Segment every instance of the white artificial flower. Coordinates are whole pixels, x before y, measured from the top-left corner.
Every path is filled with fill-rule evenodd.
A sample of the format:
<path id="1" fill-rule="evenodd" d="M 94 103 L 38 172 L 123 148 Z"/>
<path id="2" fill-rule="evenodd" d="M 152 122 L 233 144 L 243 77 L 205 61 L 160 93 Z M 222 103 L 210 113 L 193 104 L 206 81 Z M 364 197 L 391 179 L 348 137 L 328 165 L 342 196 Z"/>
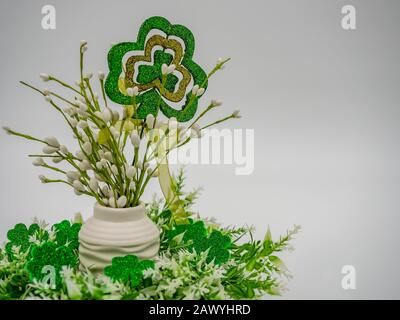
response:
<path id="1" fill-rule="evenodd" d="M 43 175 L 39 175 L 39 179 L 42 183 L 46 183 L 48 179 Z"/>
<path id="2" fill-rule="evenodd" d="M 127 202 L 127 200 L 126 196 L 122 196 L 118 198 L 117 203 L 118 208 L 124 208 Z"/>
<path id="3" fill-rule="evenodd" d="M 192 95 L 198 96 L 197 95 L 197 93 L 199 89 L 199 85 L 195 84 L 197 85 L 194 85 L 191 91 Z"/>
<path id="4" fill-rule="evenodd" d="M 241 118 L 240 111 L 241 110 L 237 109 L 232 113 L 233 118 Z"/>
<path id="5" fill-rule="evenodd" d="M 81 181 L 79 180 L 74 180 L 72 184 L 75 190 L 76 189 L 78 191 L 84 191 L 85 189 L 85 188 Z"/>
<path id="6" fill-rule="evenodd" d="M 83 151 L 88 155 L 91 155 L 92 151 L 92 146 L 90 142 L 85 142 L 82 147 Z"/>
<path id="7" fill-rule="evenodd" d="M 106 185 L 104 185 L 101 189 L 102 193 L 106 196 L 109 197 L 110 195 L 110 190 L 108 186 Z"/>
<path id="8" fill-rule="evenodd" d="M 132 87 L 127 88 L 126 91 L 128 96 L 132 97 L 137 96 L 139 92 L 139 88 L 136 86 L 132 88 Z"/>
<path id="9" fill-rule="evenodd" d="M 64 154 L 66 155 L 69 154 L 69 150 L 68 149 L 65 145 L 61 145 L 60 147 L 60 151 Z"/>
<path id="10" fill-rule="evenodd" d="M 113 160 L 113 158 L 111 152 L 108 151 L 104 153 L 104 159 L 108 160 L 110 162 L 114 161 Z"/>
<path id="11" fill-rule="evenodd" d="M 92 177 L 89 182 L 89 186 L 92 190 L 96 192 L 97 191 L 99 187 L 98 180 L 94 177 Z"/>
<path id="12" fill-rule="evenodd" d="M 114 197 L 110 197 L 109 199 L 109 203 L 110 207 L 115 208 L 116 207 L 115 198 Z"/>
<path id="13" fill-rule="evenodd" d="M 78 165 L 82 172 L 83 171 L 90 170 L 91 168 L 90 162 L 87 160 L 85 159 L 81 161 Z"/>
<path id="14" fill-rule="evenodd" d="M 104 72 L 100 71 L 99 70 L 98 75 L 99 80 L 104 80 L 105 79 L 105 75 Z"/>
<path id="15" fill-rule="evenodd" d="M 111 171 L 114 175 L 118 175 L 118 169 L 116 165 L 112 165 L 111 167 Z"/>
<path id="16" fill-rule="evenodd" d="M 155 118 L 153 114 L 148 114 L 146 117 L 146 123 L 148 127 L 148 128 L 152 129 L 154 128 Z"/>
<path id="17" fill-rule="evenodd" d="M 59 148 L 60 146 L 60 145 L 57 139 L 53 136 L 48 136 L 50 137 L 46 137 L 44 140 L 47 144 L 53 147 Z"/>
<path id="18" fill-rule="evenodd" d="M 106 123 L 111 121 L 112 119 L 112 115 L 111 111 L 107 108 L 105 109 L 101 112 L 101 117 L 100 117 L 105 123 L 106 121 Z"/>
<path id="19" fill-rule="evenodd" d="M 76 154 L 76 158 L 78 158 L 80 160 L 85 160 L 86 158 L 85 154 L 80 150 L 78 150 L 77 152 L 76 150 L 75 156 Z"/>
<path id="20" fill-rule="evenodd" d="M 83 79 L 88 79 L 88 80 L 92 78 L 93 74 L 92 73 L 88 73 L 83 76 L 85 78 Z"/>
<path id="21" fill-rule="evenodd" d="M 130 136 L 131 142 L 134 147 L 137 148 L 139 147 L 141 140 L 140 142 L 140 138 L 136 130 L 133 130 Z"/>
<path id="22" fill-rule="evenodd" d="M 42 153 L 48 154 L 52 154 L 58 151 L 58 148 L 56 147 L 54 147 L 46 145 L 47 146 L 44 146 L 42 150 L 44 152 Z"/>
<path id="23" fill-rule="evenodd" d="M 103 169 L 103 165 L 101 161 L 97 161 L 99 162 L 96 162 L 96 167 L 98 170 L 102 170 Z"/>
<path id="24" fill-rule="evenodd" d="M 78 122 L 76 119 L 73 118 L 72 117 L 69 121 L 72 127 L 75 128 L 77 126 Z"/>
<path id="25" fill-rule="evenodd" d="M 199 88 L 196 94 L 197 98 L 198 97 L 204 94 L 205 90 L 204 88 Z"/>
<path id="26" fill-rule="evenodd" d="M 81 100 L 77 100 L 76 103 L 77 104 L 79 109 L 83 111 L 87 111 L 88 109 L 88 107 L 85 100 L 83 103 Z"/>
<path id="27" fill-rule="evenodd" d="M 81 178 L 81 174 L 77 171 L 70 171 L 66 172 L 66 175 L 69 180 L 79 180 Z"/>
<path id="28" fill-rule="evenodd" d="M 80 120 L 78 123 L 78 127 L 82 129 L 84 129 L 88 127 L 88 125 L 87 121 L 83 120 Z"/>
<path id="29" fill-rule="evenodd" d="M 85 40 L 81 40 L 80 43 L 81 48 L 82 47 L 87 45 L 87 41 Z"/>
<path id="30" fill-rule="evenodd" d="M 125 173 L 127 178 L 130 179 L 132 179 L 136 172 L 136 168 L 133 166 L 128 166 L 127 170 L 126 168 L 126 173 Z"/>
<path id="31" fill-rule="evenodd" d="M 47 95 L 45 95 L 44 98 L 46 102 L 51 102 L 52 101 L 51 96 Z"/>
<path id="32" fill-rule="evenodd" d="M 222 101 L 218 100 L 212 100 L 211 103 L 212 106 L 215 107 L 221 106 L 223 103 Z"/>
<path id="33" fill-rule="evenodd" d="M 44 158 L 39 157 L 35 159 L 32 163 L 34 166 L 40 166 L 45 165 L 45 163 L 43 159 Z"/>
<path id="34" fill-rule="evenodd" d="M 41 73 L 40 76 L 41 79 L 46 82 L 50 80 L 50 76 L 49 75 L 45 73 Z"/>
<path id="35" fill-rule="evenodd" d="M 60 156 L 56 157 L 53 157 L 52 159 L 53 163 L 57 163 L 56 164 L 61 162 L 62 160 L 63 162 L 63 157 L 58 157 Z"/>
<path id="36" fill-rule="evenodd" d="M 106 207 L 109 203 L 109 199 L 107 198 L 102 198 L 102 201 Z"/>

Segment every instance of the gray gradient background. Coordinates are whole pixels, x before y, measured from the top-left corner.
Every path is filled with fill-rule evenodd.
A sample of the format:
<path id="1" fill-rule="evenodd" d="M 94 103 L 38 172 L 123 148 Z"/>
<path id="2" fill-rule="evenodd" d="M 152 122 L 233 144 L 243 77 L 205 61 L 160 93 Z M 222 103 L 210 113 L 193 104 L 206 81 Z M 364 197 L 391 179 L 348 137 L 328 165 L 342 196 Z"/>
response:
<path id="1" fill-rule="evenodd" d="M 219 56 L 232 56 L 232 63 L 212 80 L 204 99 L 218 98 L 224 100 L 224 108 L 215 112 L 221 114 L 239 106 L 244 116 L 242 120 L 226 125 L 235 128 L 255 128 L 255 171 L 252 176 L 235 177 L 233 166 L 188 166 L 189 187 L 204 186 L 205 190 L 197 205 L 198 211 L 228 224 L 254 224 L 257 228 L 256 236 L 262 237 L 269 223 L 275 237 L 294 224 L 302 224 L 303 230 L 294 243 L 297 251 L 283 256 L 294 277 L 284 298 L 400 298 L 399 217 L 400 200 L 399 187 L 400 88 L 399 83 L 400 68 L 399 53 L 400 1 L 310 1 L 174 1 L 30 1 L 2 0 L 0 6 L 0 30 L 1 40 L 0 65 L 0 123 L 39 136 L 54 134 L 62 141 L 71 146 L 72 138 L 59 116 L 48 107 L 40 96 L 17 84 L 22 79 L 44 87 L 37 75 L 42 72 L 55 74 L 70 82 L 78 78 L 78 43 L 83 38 L 89 42 L 86 70 L 106 70 L 106 54 L 112 42 L 134 40 L 141 22 L 149 16 L 160 15 L 191 28 L 198 42 L 194 60 L 209 70 Z M 38 150 L 35 145 L 1 133 L 0 144 L 0 238 L 4 241 L 6 230 L 18 222 L 29 222 L 34 215 L 54 222 L 81 210 L 86 218 L 90 215 L 92 199 L 74 196 L 73 192 L 60 185 L 41 185 L 36 176 L 43 171 L 33 167 L 25 156 Z M 357 8 L 357 31 L 344 31 L 340 25 L 340 7 L 351 3 Z M 41 30 L 41 6 L 52 3 L 57 8 L 57 29 L 52 31 Z M 346 264 L 355 265 L 357 272 L 357 289 L 346 291 L 341 288 L 341 267 Z M 159 190 L 154 183 L 148 197 Z"/>

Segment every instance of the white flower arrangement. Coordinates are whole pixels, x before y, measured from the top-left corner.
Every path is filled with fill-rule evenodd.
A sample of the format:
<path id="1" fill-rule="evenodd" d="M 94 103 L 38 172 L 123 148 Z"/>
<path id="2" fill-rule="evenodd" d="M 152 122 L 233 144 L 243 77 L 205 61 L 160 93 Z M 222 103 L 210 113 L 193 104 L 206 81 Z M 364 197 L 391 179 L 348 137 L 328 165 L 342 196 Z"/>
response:
<path id="1" fill-rule="evenodd" d="M 149 113 L 145 119 L 138 119 L 135 114 L 138 107 L 135 97 L 139 94 L 137 87 L 127 88 L 126 92 L 132 99 L 132 104 L 126 106 L 120 111 L 112 109 L 108 104 L 104 88 L 105 73 L 98 72 L 98 79 L 100 83 L 102 99 L 93 90 L 91 81 L 92 73 L 83 74 L 83 61 L 87 46 L 87 41 L 80 41 L 80 79 L 74 87 L 51 75 L 42 73 L 39 77 L 46 82 L 54 82 L 70 90 L 75 96 L 71 99 L 65 98 L 50 89 L 41 90 L 24 82 L 20 82 L 42 94 L 51 107 L 60 113 L 71 130 L 78 145 L 78 150 L 72 153 L 67 146 L 60 143 L 56 137 L 52 136 L 41 139 L 3 127 L 7 133 L 43 144 L 41 153 L 29 156 L 34 158 L 32 165 L 50 170 L 62 176 L 56 178 L 39 175 L 41 183 L 62 183 L 71 187 L 77 195 L 87 195 L 95 198 L 98 203 L 104 206 L 116 208 L 134 207 L 138 205 L 149 181 L 158 176 L 158 166 L 167 158 L 170 151 L 186 144 L 192 139 L 200 138 L 204 129 L 227 120 L 240 117 L 238 110 L 223 118 L 203 126 L 198 125 L 199 120 L 212 109 L 221 106 L 222 102 L 214 99 L 191 123 L 184 125 L 178 123 L 174 117 L 164 121 L 158 112 L 154 115 Z M 209 74 L 207 79 L 224 65 L 230 59 L 220 59 Z M 165 76 L 175 71 L 175 65 L 162 65 L 162 74 Z M 204 94 L 205 89 L 195 85 L 190 91 L 198 97 Z M 160 145 L 164 145 L 163 152 L 159 152 Z"/>

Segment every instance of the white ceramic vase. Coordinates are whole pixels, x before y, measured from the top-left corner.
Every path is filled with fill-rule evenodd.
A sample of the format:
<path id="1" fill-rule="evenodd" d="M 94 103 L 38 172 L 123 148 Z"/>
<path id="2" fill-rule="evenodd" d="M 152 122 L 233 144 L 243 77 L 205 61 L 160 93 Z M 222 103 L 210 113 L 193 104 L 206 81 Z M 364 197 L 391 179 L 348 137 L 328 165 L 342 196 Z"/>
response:
<path id="1" fill-rule="evenodd" d="M 80 243 L 79 252 L 81 266 L 87 268 L 94 273 L 103 271 L 106 266 L 111 264 L 112 258 L 132 254 L 141 259 L 152 259 L 157 255 L 159 248 L 159 231 L 157 227 L 148 217 L 145 212 L 144 204 L 131 208 L 111 208 L 102 206 L 96 202 L 94 209 L 94 214 L 83 225 L 80 231 L 79 236 Z"/>

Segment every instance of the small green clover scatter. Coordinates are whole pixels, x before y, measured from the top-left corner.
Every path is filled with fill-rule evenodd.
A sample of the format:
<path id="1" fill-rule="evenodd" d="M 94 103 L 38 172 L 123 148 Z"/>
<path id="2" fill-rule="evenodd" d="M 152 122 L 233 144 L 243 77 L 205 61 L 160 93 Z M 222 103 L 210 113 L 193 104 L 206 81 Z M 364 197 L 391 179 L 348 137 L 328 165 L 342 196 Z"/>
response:
<path id="1" fill-rule="evenodd" d="M 81 228 L 81 224 L 77 223 L 72 224 L 67 220 L 65 220 L 57 224 L 53 225 L 53 229 L 55 232 L 55 240 L 58 246 L 62 246 L 66 245 L 72 249 L 78 249 L 79 247 L 79 240 L 78 235 Z"/>
<path id="2" fill-rule="evenodd" d="M 66 246 L 62 246 L 58 247 L 56 243 L 52 242 L 46 242 L 41 245 L 33 248 L 31 254 L 31 259 L 27 262 L 26 267 L 30 275 L 31 279 L 35 279 L 40 281 L 48 275 L 47 271 L 49 267 L 53 267 L 55 272 L 55 281 L 57 289 L 62 283 L 62 279 L 60 275 L 60 272 L 64 266 L 74 268 L 78 263 L 78 259 L 76 254 L 74 250 L 70 247 Z"/>
<path id="3" fill-rule="evenodd" d="M 35 223 L 30 225 L 29 228 L 24 224 L 20 223 L 21 224 L 16 224 L 14 228 L 9 230 L 7 234 L 7 237 L 9 241 L 5 246 L 5 250 L 9 258 L 12 260 L 14 257 L 13 247 L 19 247 L 19 252 L 23 253 L 28 251 L 34 244 L 29 237 L 34 236 L 43 240 L 48 240 L 48 234 L 46 230 L 40 234 L 41 229 L 40 229 L 39 225 Z"/>
<path id="4" fill-rule="evenodd" d="M 167 232 L 166 236 L 170 241 L 174 238 L 183 233 L 182 242 L 190 243 L 187 247 L 188 250 L 194 250 L 198 253 L 208 250 L 207 262 L 213 261 L 217 264 L 219 264 L 227 262 L 230 256 L 230 250 L 232 243 L 230 237 L 221 233 L 221 232 L 214 229 L 208 237 L 206 228 L 203 221 L 192 222 L 194 221 L 189 218 L 189 224 L 184 224 L 176 225 L 175 228 Z"/>
<path id="5" fill-rule="evenodd" d="M 140 284 L 140 282 L 143 276 L 143 271 L 150 268 L 154 268 L 154 261 L 150 260 L 141 260 L 136 256 L 132 255 L 128 255 L 123 257 L 116 257 L 112 259 L 112 264 L 106 267 L 104 271 L 105 275 L 115 281 L 120 281 L 124 283 L 130 283 L 131 287 L 135 287 Z"/>

